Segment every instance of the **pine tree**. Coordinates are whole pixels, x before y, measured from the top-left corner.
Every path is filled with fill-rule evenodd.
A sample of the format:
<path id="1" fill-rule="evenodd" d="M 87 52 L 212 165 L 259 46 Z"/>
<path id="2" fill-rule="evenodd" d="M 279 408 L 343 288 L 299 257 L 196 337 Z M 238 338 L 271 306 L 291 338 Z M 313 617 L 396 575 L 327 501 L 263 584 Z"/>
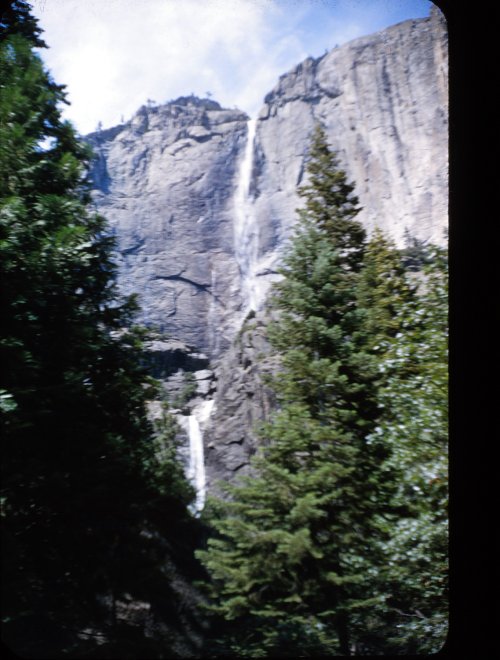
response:
<path id="1" fill-rule="evenodd" d="M 36 47 L 46 47 L 45 43 L 41 38 L 42 31 L 38 24 L 36 19 L 31 13 L 31 8 L 28 2 L 24 0 L 10 0 L 2 9 L 0 16 L 0 28 L 3 39 L 12 35 L 21 35 L 27 38 L 32 45 Z"/>
<path id="2" fill-rule="evenodd" d="M 447 539 L 448 455 L 447 292 L 447 267 L 446 250 L 427 245 L 418 294 L 408 297 L 401 296 L 397 304 L 395 321 L 400 330 L 387 341 L 379 363 L 379 405 L 382 413 L 372 438 L 383 438 L 391 450 L 386 465 L 397 474 L 393 496 L 393 513 L 388 520 L 389 539 L 383 548 L 386 556 L 385 569 L 379 574 L 388 591 L 384 606 L 374 614 L 371 647 L 373 651 L 406 654 L 436 653 L 440 649 L 446 638 L 448 601 L 447 582 L 448 554 Z"/>
<path id="3" fill-rule="evenodd" d="M 402 322 L 399 311 L 403 303 L 414 299 L 416 286 L 410 281 L 400 253 L 391 239 L 379 228 L 375 228 L 367 244 L 364 256 L 363 266 L 357 290 L 358 304 L 364 314 L 364 327 L 371 349 L 378 355 L 382 355 L 386 349 L 391 338 L 395 337 L 402 329 Z"/>
<path id="4" fill-rule="evenodd" d="M 358 304 L 358 288 L 366 241 L 364 229 L 355 218 L 359 204 L 320 127 L 313 136 L 308 166 L 308 183 L 298 191 L 305 201 L 297 231 L 284 261 L 283 280 L 276 285 L 273 305 L 280 318 L 270 327 L 270 340 L 279 352 L 281 368 L 273 383 L 280 409 L 262 431 L 263 449 L 253 464 L 256 475 L 228 488 L 228 501 L 213 502 L 212 523 L 217 533 L 201 556 L 213 578 L 210 587 L 214 613 L 230 624 L 224 632 L 230 651 L 254 657 L 305 657 L 339 653 L 349 655 L 355 646 L 363 616 L 382 597 L 373 587 L 383 539 L 381 518 L 390 495 L 391 471 L 381 472 L 380 465 L 387 455 L 383 442 L 366 442 L 373 432 L 378 413 L 375 394 L 376 366 L 364 328 L 365 314 Z"/>
<path id="5" fill-rule="evenodd" d="M 103 218 L 91 211 L 87 170 L 91 154 L 68 123 L 61 120 L 60 106 L 65 100 L 63 87 L 52 82 L 34 49 L 43 45 L 28 3 L 16 0 L 2 13 L 0 52 L 0 242 L 1 301 L 0 358 L 2 365 L 0 396 L 4 450 L 2 473 L 4 641 L 24 657 L 52 657 L 89 652 L 99 634 L 108 641 L 108 654 L 120 640 L 152 649 L 143 632 L 119 615 L 120 602 L 148 600 L 160 622 L 178 623 L 172 583 L 162 568 L 167 560 L 192 569 L 192 545 L 198 532 L 186 508 L 192 494 L 171 454 L 163 464 L 157 458 L 153 431 L 144 407 L 152 391 L 140 362 L 141 332 L 132 328 L 135 303 L 117 296 L 112 258 L 113 242 L 107 233 Z"/>

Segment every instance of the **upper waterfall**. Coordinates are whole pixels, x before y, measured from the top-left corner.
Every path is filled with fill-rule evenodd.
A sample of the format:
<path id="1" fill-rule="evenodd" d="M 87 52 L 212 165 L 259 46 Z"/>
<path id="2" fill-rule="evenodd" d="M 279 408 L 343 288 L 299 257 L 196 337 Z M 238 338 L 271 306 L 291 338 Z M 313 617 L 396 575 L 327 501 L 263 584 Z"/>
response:
<path id="1" fill-rule="evenodd" d="M 234 247 L 236 260 L 240 271 L 241 292 L 243 303 L 243 309 L 245 313 L 251 310 L 257 311 L 262 304 L 264 295 L 259 283 L 257 273 L 259 241 L 259 229 L 251 192 L 251 187 L 254 158 L 254 147 L 257 119 L 249 119 L 247 126 L 247 140 L 245 150 L 239 167 L 238 180 L 234 198 Z"/>

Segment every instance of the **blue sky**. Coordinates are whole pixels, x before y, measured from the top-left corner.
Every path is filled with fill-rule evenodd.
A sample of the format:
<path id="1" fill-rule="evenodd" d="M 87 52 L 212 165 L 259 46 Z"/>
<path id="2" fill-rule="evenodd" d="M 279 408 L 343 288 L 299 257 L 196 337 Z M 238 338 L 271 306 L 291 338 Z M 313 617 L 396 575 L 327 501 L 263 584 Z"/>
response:
<path id="1" fill-rule="evenodd" d="M 127 119 L 149 98 L 160 103 L 193 93 L 204 98 L 208 91 L 222 106 L 239 108 L 254 116 L 262 106 L 264 95 L 273 88 L 279 76 L 309 56 L 317 57 L 333 47 L 407 19 L 427 16 L 432 3 L 427 0 L 30 0 L 49 48 L 40 52 L 57 83 L 66 85 L 70 104 L 65 113 L 81 133 L 94 131 L 99 121 L 106 128 Z"/>

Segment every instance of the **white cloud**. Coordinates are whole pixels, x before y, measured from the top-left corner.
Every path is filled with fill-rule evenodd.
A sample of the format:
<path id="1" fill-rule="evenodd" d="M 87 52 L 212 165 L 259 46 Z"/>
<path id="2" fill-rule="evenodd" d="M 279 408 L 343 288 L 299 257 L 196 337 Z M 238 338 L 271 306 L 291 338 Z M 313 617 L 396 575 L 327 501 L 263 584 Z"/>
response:
<path id="1" fill-rule="evenodd" d="M 101 2 L 94 0 L 45 0 L 34 5 L 50 49 L 41 53 L 57 82 L 68 84 L 68 98 L 72 105 L 66 112 L 82 133 L 93 130 L 100 120 L 105 126 L 117 123 L 121 115 L 130 116 L 148 97 L 160 102 L 193 92 L 203 97 L 208 90 L 222 103 L 232 105 L 243 99 L 251 110 L 265 91 L 255 88 L 255 82 L 264 78 L 258 68 L 265 66 L 266 56 L 272 36 L 267 19 L 274 8 L 267 3 L 250 0 L 213 0 L 209 2 L 196 0 L 120 0 Z M 268 83 L 269 73 L 262 82 Z M 252 91 L 245 91 L 247 85 Z"/>
<path id="2" fill-rule="evenodd" d="M 209 91 L 223 106 L 236 106 L 254 115 L 261 106 L 264 96 L 276 83 L 279 76 L 309 55 L 318 55 L 337 44 L 370 31 L 369 23 L 372 12 L 361 11 L 354 0 L 195 0 L 31 0 L 50 49 L 41 52 L 57 83 L 66 84 L 71 105 L 65 112 L 82 134 L 94 130 L 100 120 L 105 127 L 118 123 L 122 115 L 127 119 L 149 98 L 161 102 L 192 93 L 202 97 Z"/>

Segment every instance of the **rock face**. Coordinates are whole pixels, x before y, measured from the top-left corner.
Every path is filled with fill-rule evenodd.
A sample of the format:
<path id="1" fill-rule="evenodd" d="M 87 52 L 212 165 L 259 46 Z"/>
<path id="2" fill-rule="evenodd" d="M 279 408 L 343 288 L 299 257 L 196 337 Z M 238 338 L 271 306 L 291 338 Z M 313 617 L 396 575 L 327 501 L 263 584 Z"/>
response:
<path id="1" fill-rule="evenodd" d="M 363 209 L 358 217 L 368 230 L 378 225 L 403 246 L 405 229 L 417 238 L 443 244 L 447 218 L 447 43 L 444 19 L 436 9 L 428 19 L 410 20 L 332 50 L 319 59 L 308 59 L 280 79 L 273 91 L 266 96 L 257 127 L 255 187 L 257 216 L 269 219 L 262 234 L 261 250 L 265 251 L 281 241 L 298 200 L 294 194 L 297 186 L 302 182 L 309 137 L 315 122 L 323 124 L 343 167 L 354 182 Z"/>
<path id="2" fill-rule="evenodd" d="M 217 387 L 214 397 L 215 404 L 210 426 L 207 430 L 205 438 L 206 446 L 205 454 L 206 460 L 207 487 L 210 493 L 218 493 L 218 481 L 249 473 L 249 459 L 255 452 L 261 442 L 256 433 L 259 424 L 268 419 L 275 403 L 273 393 L 265 383 L 267 376 L 275 372 L 277 364 L 266 337 L 267 314 L 262 311 L 255 314 L 249 314 L 232 345 L 217 366 L 215 372 Z"/>
<path id="3" fill-rule="evenodd" d="M 406 231 L 418 239 L 442 244 L 446 241 L 448 185 L 447 172 L 448 137 L 447 58 L 446 27 L 441 13 L 435 7 L 429 18 L 407 21 L 334 49 L 318 59 L 309 58 L 284 75 L 266 97 L 258 117 L 251 120 L 241 111 L 224 109 L 212 100 L 186 96 L 158 107 L 142 107 L 129 123 L 87 136 L 97 155 L 92 173 L 96 206 L 106 217 L 118 240 L 119 284 L 124 293 L 138 292 L 143 322 L 179 342 L 179 355 L 171 342 L 166 351 L 157 340 L 155 364 L 170 396 L 185 405 L 189 394 L 194 397 L 191 409 L 215 399 L 210 423 L 204 423 L 204 438 L 208 488 L 213 490 L 216 480 L 246 471 L 249 456 L 255 449 L 254 423 L 264 418 L 272 405 L 271 393 L 262 385 L 261 375 L 270 367 L 261 311 L 301 201 L 295 190 L 304 181 L 310 137 L 316 122 L 322 123 L 344 169 L 355 184 L 362 210 L 358 217 L 369 231 L 379 225 L 402 247 Z M 251 308 L 258 313 L 249 325 L 241 326 Z"/>
<path id="4" fill-rule="evenodd" d="M 332 144 L 355 187 L 363 209 L 358 217 L 369 230 L 378 224 L 402 244 L 406 228 L 419 239 L 443 243 L 447 217 L 447 41 L 444 20 L 437 9 L 429 18 L 408 21 L 334 49 L 318 59 L 308 59 L 282 77 L 267 96 L 256 123 L 253 145 L 247 145 L 248 118 L 242 111 L 222 109 L 215 101 L 184 97 L 158 107 L 142 107 L 129 123 L 87 136 L 98 156 L 93 170 L 96 206 L 107 218 L 118 240 L 121 289 L 126 293 L 138 292 L 145 322 L 196 347 L 212 357 L 221 355 L 237 332 L 248 310 L 247 281 L 258 294 L 253 306 L 262 304 L 299 204 L 295 189 L 303 180 L 311 131 L 316 121 L 323 123 Z"/>
<path id="5" fill-rule="evenodd" d="M 224 110 L 216 102 L 187 97 L 160 107 L 142 107 L 128 124 L 87 136 L 98 157 L 92 173 L 95 186 L 94 198 L 98 208 L 106 217 L 118 240 L 119 283 L 124 293 L 138 292 L 144 322 L 213 354 L 228 346 L 230 337 L 220 317 L 230 317 L 225 309 L 238 307 L 238 269 L 234 258 L 232 201 L 239 155 L 246 140 L 246 115 L 238 111 Z"/>

